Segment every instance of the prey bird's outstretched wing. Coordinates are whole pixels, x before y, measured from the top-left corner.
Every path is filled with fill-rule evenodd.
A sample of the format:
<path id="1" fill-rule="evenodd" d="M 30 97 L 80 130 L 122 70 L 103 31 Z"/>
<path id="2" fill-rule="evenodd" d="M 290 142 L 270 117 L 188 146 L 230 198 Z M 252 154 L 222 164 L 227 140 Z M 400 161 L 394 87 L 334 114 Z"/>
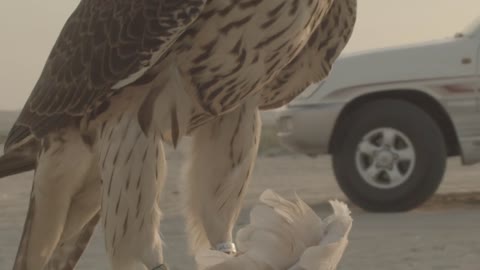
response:
<path id="1" fill-rule="evenodd" d="M 352 34 L 356 19 L 357 0 L 337 0 L 332 3 L 331 8 L 322 20 L 321 24 L 317 28 L 310 38 L 307 44 L 303 49 L 279 74 L 274 80 L 267 84 L 262 94 L 262 99 L 260 108 L 266 110 L 281 107 L 289 102 L 297 96 L 310 84 L 318 82 L 326 78 L 330 71 L 334 62 L 345 47 Z"/>
<path id="2" fill-rule="evenodd" d="M 65 24 L 49 56 L 39 79 L 25 105 L 15 125 L 9 135 L 5 146 L 6 150 L 33 134 L 37 137 L 41 137 L 53 129 L 61 127 L 74 117 L 82 116 L 93 110 L 112 95 L 119 89 L 137 81 L 156 62 L 161 58 L 180 35 L 197 19 L 204 7 L 207 0 L 82 0 Z"/>

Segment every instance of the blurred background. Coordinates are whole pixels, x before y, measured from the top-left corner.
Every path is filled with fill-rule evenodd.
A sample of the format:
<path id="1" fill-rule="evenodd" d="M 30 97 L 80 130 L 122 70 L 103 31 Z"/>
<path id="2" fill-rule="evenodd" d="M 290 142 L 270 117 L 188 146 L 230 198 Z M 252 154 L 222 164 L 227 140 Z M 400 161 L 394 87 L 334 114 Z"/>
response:
<path id="1" fill-rule="evenodd" d="M 429 123 L 437 126 L 441 138 L 449 136 L 442 126 L 447 120 L 452 122 L 452 137 L 445 142 L 446 172 L 436 178 L 441 182 L 437 191 L 424 202 L 401 212 L 392 211 L 393 207 L 377 213 L 352 201 L 338 185 L 339 177 L 334 174 L 331 160 L 335 153 L 320 150 L 308 153 L 316 144 L 305 144 L 302 150 L 292 146 L 292 141 L 285 140 L 285 117 L 290 117 L 292 107 L 263 113 L 264 125 L 259 156 L 239 226 L 248 222 L 247 212 L 264 189 L 271 188 L 291 199 L 295 191 L 321 215 L 326 215 L 329 210 L 325 202 L 334 197 L 349 202 L 353 210 L 354 222 L 350 245 L 338 269 L 450 269 L 477 270 L 480 263 L 480 168 L 475 159 L 480 155 L 477 127 L 480 131 L 479 93 L 480 87 L 479 58 L 480 36 L 466 37 L 456 36 L 479 18 L 480 2 L 476 0 L 409 0 L 397 1 L 375 0 L 359 0 L 357 24 L 352 38 L 343 55 L 344 59 L 368 53 L 384 52 L 382 48 L 401 47 L 406 51 L 388 50 L 383 59 L 403 59 L 403 61 L 377 61 L 368 66 L 392 67 L 401 65 L 406 68 L 374 74 L 356 74 L 356 80 L 390 86 L 399 76 L 403 81 L 407 75 L 417 76 L 407 85 L 423 89 L 425 94 L 430 94 L 445 111 L 441 119 L 435 111 L 424 112 L 436 121 Z M 0 1 L 0 144 L 6 135 L 37 79 L 52 46 L 63 24 L 79 1 L 59 0 L 40 1 Z M 178 197 L 182 191 L 178 184 L 189 143 L 188 138 L 182 142 L 178 151 L 168 148 L 167 158 L 169 167 L 168 180 L 161 205 L 167 214 L 162 229 L 167 242 L 166 252 L 167 260 L 174 269 L 193 269 L 193 261 L 185 258 L 186 246 Z M 31 185 L 32 173 L 25 173 L 0 180 L 0 269 L 9 269 L 13 262 L 24 220 Z M 360 70 L 361 65 L 342 60 L 334 74 L 323 86 L 312 86 L 309 97 L 301 97 L 291 103 L 300 107 L 345 103 L 349 100 L 315 97 L 315 93 L 334 93 L 347 80 L 333 81 L 341 77 L 350 78 L 353 70 Z M 99 230 L 77 269 L 106 269 L 106 259 Z M 397 130 L 399 149 L 403 149 L 411 143 L 416 162 L 422 158 L 422 147 L 413 147 L 429 143 L 417 138 L 412 130 L 424 127 L 412 120 L 412 126 Z M 311 118 L 295 116 L 312 128 L 297 137 L 300 144 L 316 140 L 315 134 L 326 129 L 326 123 L 334 123 L 333 114 L 318 114 L 325 122 L 308 122 Z M 338 141 L 338 145 L 351 145 L 352 154 L 369 131 L 365 129 L 365 134 L 358 134 L 359 141 Z M 348 157 L 347 148 L 339 158 L 355 160 L 354 154 Z M 352 79 L 346 87 L 352 88 L 359 87 L 359 83 Z M 354 171 L 362 168 L 347 165 L 340 169 Z M 441 45 L 431 48 L 422 46 L 431 41 Z M 410 67 L 406 57 L 419 61 Z M 417 181 L 430 181 L 428 177 L 417 177 Z M 406 164 L 406 181 L 411 178 Z M 369 192 L 367 188 L 366 197 L 370 196 L 379 190 Z M 434 164 L 438 170 L 443 169 L 441 163 Z M 445 93 L 461 92 L 457 97 Z M 363 88 L 355 93 L 371 91 Z M 375 92 L 386 90 L 376 87 Z M 462 63 L 468 57 L 470 63 Z M 416 103 L 417 109 L 423 103 Z M 472 68 L 465 69 L 465 64 Z"/>

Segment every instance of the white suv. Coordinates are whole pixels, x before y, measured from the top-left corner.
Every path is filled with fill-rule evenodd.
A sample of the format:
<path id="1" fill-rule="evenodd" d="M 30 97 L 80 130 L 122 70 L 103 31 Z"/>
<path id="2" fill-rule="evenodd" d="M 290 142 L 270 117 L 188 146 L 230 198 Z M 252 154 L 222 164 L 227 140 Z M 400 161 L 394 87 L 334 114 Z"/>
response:
<path id="1" fill-rule="evenodd" d="M 480 162 L 480 73 L 479 69 L 480 45 L 480 20 L 462 32 L 445 40 L 407 46 L 374 50 L 341 57 L 336 61 L 328 78 L 321 83 L 309 86 L 303 93 L 280 111 L 277 119 L 278 133 L 281 142 L 289 148 L 310 155 L 331 154 L 337 181 L 347 196 L 360 207 L 372 211 L 405 211 L 418 206 L 429 198 L 437 189 L 443 177 L 448 156 L 461 156 L 464 165 Z"/>

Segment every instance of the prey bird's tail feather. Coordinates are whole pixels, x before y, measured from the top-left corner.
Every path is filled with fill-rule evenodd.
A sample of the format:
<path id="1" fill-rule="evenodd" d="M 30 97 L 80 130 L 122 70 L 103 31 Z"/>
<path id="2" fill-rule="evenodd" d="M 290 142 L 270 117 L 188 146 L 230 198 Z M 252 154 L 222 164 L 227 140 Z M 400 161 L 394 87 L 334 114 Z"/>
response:
<path id="1" fill-rule="evenodd" d="M 5 154 L 0 157 L 0 179 L 8 176 L 17 174 L 35 169 L 36 161 L 33 157 L 14 151 Z"/>

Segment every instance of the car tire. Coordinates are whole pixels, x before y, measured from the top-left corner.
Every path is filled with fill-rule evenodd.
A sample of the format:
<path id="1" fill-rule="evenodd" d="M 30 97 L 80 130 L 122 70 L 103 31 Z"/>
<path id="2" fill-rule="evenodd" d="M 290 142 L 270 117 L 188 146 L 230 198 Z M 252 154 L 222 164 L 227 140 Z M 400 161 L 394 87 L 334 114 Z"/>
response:
<path id="1" fill-rule="evenodd" d="M 345 117 L 341 124 L 337 139 L 334 143 L 332 157 L 334 173 L 341 189 L 352 202 L 365 210 L 375 212 L 393 212 L 408 211 L 421 205 L 433 195 L 441 182 L 445 172 L 447 156 L 445 141 L 442 133 L 438 126 L 430 116 L 414 104 L 402 100 L 382 99 L 363 104 L 352 111 Z"/>

